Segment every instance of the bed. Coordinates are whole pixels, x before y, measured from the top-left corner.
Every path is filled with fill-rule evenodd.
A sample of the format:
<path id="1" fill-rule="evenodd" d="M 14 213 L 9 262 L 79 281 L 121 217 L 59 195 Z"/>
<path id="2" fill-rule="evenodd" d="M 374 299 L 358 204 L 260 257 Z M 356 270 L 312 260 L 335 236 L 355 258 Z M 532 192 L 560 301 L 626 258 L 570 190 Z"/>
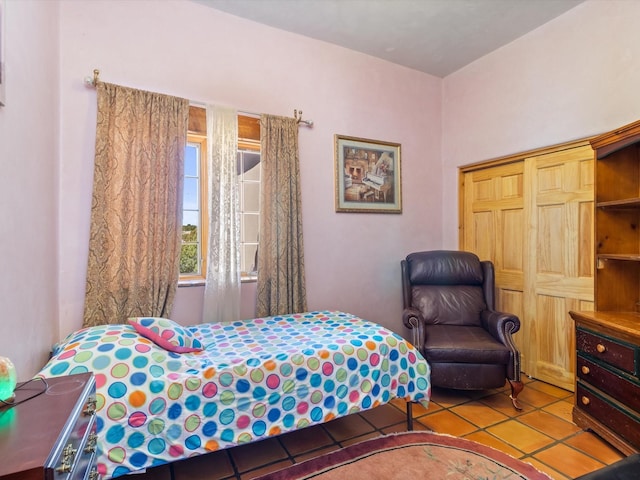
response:
<path id="1" fill-rule="evenodd" d="M 348 313 L 324 311 L 182 327 L 168 319 L 142 318 L 129 319 L 129 323 L 85 328 L 72 333 L 55 346 L 52 357 L 38 374 L 44 378 L 92 371 L 96 378 L 98 447 L 98 470 L 104 480 L 184 458 L 255 441 L 382 405 L 395 398 L 428 404 L 430 395 L 429 366 L 416 348 L 394 332 Z"/>

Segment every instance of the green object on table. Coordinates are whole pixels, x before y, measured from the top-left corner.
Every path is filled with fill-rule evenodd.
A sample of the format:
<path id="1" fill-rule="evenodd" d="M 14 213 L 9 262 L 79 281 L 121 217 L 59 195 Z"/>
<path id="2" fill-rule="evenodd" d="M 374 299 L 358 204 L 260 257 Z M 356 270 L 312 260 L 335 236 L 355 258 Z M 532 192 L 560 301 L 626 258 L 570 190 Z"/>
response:
<path id="1" fill-rule="evenodd" d="M 17 379 L 15 367 L 9 358 L 0 356 L 0 400 L 4 402 L 9 402 L 13 400 L 15 387 L 16 387 Z"/>

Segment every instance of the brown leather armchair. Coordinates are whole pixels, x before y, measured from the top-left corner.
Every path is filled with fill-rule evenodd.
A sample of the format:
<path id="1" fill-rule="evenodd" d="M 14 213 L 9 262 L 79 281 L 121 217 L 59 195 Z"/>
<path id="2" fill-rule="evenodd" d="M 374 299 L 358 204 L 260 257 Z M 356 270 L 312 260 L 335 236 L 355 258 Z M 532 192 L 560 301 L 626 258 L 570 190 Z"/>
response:
<path id="1" fill-rule="evenodd" d="M 447 388 L 467 390 L 498 388 L 504 386 L 507 379 L 511 386 L 511 399 L 515 408 L 521 410 L 516 398 L 523 388 L 520 369 L 520 354 L 512 339 L 512 334 L 520 329 L 520 321 L 516 315 L 495 311 L 495 277 L 493 264 L 489 261 L 480 261 L 475 254 L 469 252 L 438 250 L 412 253 L 401 261 L 404 311 L 403 324 L 411 330 L 413 343 L 423 354 L 431 366 L 431 385 Z"/>

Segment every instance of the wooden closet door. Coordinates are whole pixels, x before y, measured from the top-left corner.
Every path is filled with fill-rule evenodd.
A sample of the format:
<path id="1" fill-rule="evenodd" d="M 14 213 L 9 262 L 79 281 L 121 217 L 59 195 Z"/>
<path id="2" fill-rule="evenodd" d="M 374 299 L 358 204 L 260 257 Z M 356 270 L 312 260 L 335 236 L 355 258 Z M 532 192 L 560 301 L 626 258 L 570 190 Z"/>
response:
<path id="1" fill-rule="evenodd" d="M 460 241 L 461 249 L 474 252 L 483 260 L 493 260 L 496 269 L 497 309 L 515 314 L 521 319 L 521 330 L 513 336 L 521 354 L 522 371 L 528 375 L 573 392 L 575 379 L 575 344 L 573 324 L 568 312 L 572 310 L 593 310 L 593 197 L 594 153 L 587 141 L 580 141 L 461 168 L 461 232 Z"/>
<path id="2" fill-rule="evenodd" d="M 526 197 L 529 231 L 528 266 L 525 277 L 525 308 L 524 320 L 528 342 L 535 346 L 531 349 L 525 372 L 531 376 L 566 389 L 573 391 L 575 378 L 575 344 L 574 325 L 569 315 L 570 310 L 593 310 L 593 242 L 594 154 L 591 146 L 584 146 L 525 159 L 525 177 L 529 186 Z"/>
<path id="3" fill-rule="evenodd" d="M 524 161 L 517 162 L 476 170 L 463 174 L 463 232 L 461 249 L 474 252 L 483 260 L 493 260 L 496 274 L 496 309 L 512 313 L 522 319 L 524 312 L 524 273 L 527 245 L 524 193 Z M 523 361 L 529 356 L 529 345 L 522 329 L 513 338 L 520 350 Z"/>

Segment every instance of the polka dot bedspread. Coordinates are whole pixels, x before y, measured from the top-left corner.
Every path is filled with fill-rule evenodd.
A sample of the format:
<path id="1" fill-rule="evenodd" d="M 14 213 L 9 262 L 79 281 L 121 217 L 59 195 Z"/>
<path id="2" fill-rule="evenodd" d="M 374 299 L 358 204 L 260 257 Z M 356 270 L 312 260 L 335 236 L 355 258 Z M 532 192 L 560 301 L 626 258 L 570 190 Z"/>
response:
<path id="1" fill-rule="evenodd" d="M 130 325 L 109 325 L 85 328 L 71 334 L 55 347 L 53 356 L 38 375 L 49 377 L 93 371 L 97 386 L 98 471 L 106 479 L 187 457 L 251 442 L 372 408 L 398 398 L 428 403 L 430 392 L 430 367 L 415 347 L 396 334 L 376 324 L 347 313 L 324 311 L 185 327 L 205 346 L 204 351 L 179 354 L 165 350 L 141 335 Z"/>

